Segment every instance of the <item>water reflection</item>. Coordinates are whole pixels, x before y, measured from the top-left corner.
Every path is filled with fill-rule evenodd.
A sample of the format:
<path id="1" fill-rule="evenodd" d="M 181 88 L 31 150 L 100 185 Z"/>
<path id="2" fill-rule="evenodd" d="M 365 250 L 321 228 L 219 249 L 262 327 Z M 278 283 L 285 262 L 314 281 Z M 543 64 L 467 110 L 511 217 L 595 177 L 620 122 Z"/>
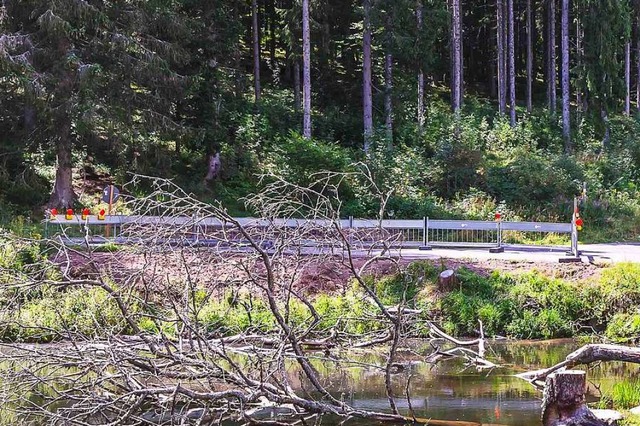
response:
<path id="1" fill-rule="evenodd" d="M 489 358 L 501 367 L 489 370 L 479 371 L 468 367 L 460 360 L 450 360 L 435 365 L 425 364 L 424 359 L 433 349 L 423 341 L 411 342 L 411 352 L 402 352 L 399 357 L 404 368 L 393 376 L 393 388 L 397 398 L 396 404 L 403 414 L 410 415 L 410 406 L 415 417 L 476 422 L 485 425 L 539 426 L 541 394 L 525 381 L 514 377 L 515 373 L 547 367 L 562 361 L 569 353 L 581 346 L 573 340 L 559 340 L 543 342 L 493 342 L 488 345 Z M 384 364 L 385 354 L 383 350 L 377 353 L 373 351 L 347 352 L 331 359 L 319 357 L 312 363 L 333 395 L 360 409 L 380 411 L 389 411 L 389 405 L 385 391 L 384 372 L 378 367 Z M 640 366 L 621 363 L 602 363 L 589 370 L 588 377 L 591 382 L 589 389 L 591 400 L 596 400 L 600 395 L 598 388 L 605 392 L 622 379 L 640 378 Z M 296 389 L 311 389 L 310 384 L 304 382 L 295 362 L 291 362 L 288 369 L 289 383 Z M 325 417 L 320 424 L 327 426 L 339 425 L 342 420 Z M 373 424 L 369 421 L 351 420 L 345 424 L 361 426 Z M 35 392 L 30 397 L 32 404 L 44 399 Z M 410 377 L 409 400 L 404 390 Z M 240 364 L 248 363 L 248 359 L 237 359 Z M 353 362 L 337 362 L 348 357 Z"/>
<path id="2" fill-rule="evenodd" d="M 404 360 L 408 365 L 406 370 L 394 376 L 393 386 L 397 396 L 397 407 L 405 414 L 409 414 L 409 401 L 416 416 L 435 419 L 471 421 L 486 424 L 529 426 L 539 426 L 541 394 L 523 380 L 516 378 L 514 374 L 527 370 L 533 370 L 553 365 L 561 361 L 571 352 L 581 345 L 571 339 L 541 342 L 497 342 L 490 345 L 490 359 L 502 366 L 488 371 L 477 371 L 465 367 L 462 361 L 449 361 L 432 366 L 419 361 L 416 355 L 404 356 Z M 318 362 L 314 365 L 325 378 L 332 393 L 344 399 L 357 408 L 382 411 L 387 411 L 389 406 L 384 387 L 384 375 L 380 370 L 372 368 L 342 366 L 338 368 L 332 363 Z M 600 395 L 598 388 L 605 391 L 618 381 L 640 375 L 640 367 L 622 363 L 603 363 L 589 370 L 588 376 L 591 383 L 589 390 L 591 400 L 596 400 Z M 371 353 L 355 358 L 360 362 L 367 363 L 384 362 Z M 414 353 L 427 354 L 431 349 L 418 343 Z M 405 396 L 406 379 L 411 376 L 410 392 L 411 398 L 408 402 Z M 351 424 L 363 425 L 368 423 L 355 421 Z M 335 423 L 328 419 L 323 424 L 330 425 Z"/>

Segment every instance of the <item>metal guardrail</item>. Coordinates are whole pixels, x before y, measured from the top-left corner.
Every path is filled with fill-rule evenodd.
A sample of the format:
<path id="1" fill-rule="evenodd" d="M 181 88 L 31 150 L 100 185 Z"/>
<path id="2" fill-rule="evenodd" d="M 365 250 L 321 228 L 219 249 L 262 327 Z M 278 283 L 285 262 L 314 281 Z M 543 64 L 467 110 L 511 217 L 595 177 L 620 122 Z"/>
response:
<path id="1" fill-rule="evenodd" d="M 575 257 L 579 257 L 577 231 L 574 221 L 570 223 L 526 222 L 455 220 L 433 220 L 426 217 L 421 220 L 402 220 L 388 219 L 382 220 L 358 219 L 350 218 L 340 220 L 340 227 L 354 232 L 380 230 L 385 231 L 388 235 L 395 236 L 401 247 L 410 247 L 428 250 L 434 247 L 487 248 L 493 252 L 504 252 L 505 233 L 515 232 L 524 233 L 569 234 L 571 241 L 570 254 Z M 110 215 L 101 219 L 93 215 L 84 219 L 79 215 L 73 215 L 70 220 L 61 215 L 46 220 L 46 226 L 52 225 L 91 226 L 110 226 L 114 231 L 114 238 L 123 227 L 136 226 L 140 227 L 151 226 L 172 226 L 189 228 L 195 240 L 205 235 L 208 229 L 221 228 L 226 224 L 216 218 L 179 216 L 180 217 Z M 284 219 L 269 220 L 256 218 L 234 218 L 241 226 L 264 228 L 272 226 L 279 228 L 297 228 L 305 226 L 324 227 L 332 226 L 334 222 L 326 220 Z"/>

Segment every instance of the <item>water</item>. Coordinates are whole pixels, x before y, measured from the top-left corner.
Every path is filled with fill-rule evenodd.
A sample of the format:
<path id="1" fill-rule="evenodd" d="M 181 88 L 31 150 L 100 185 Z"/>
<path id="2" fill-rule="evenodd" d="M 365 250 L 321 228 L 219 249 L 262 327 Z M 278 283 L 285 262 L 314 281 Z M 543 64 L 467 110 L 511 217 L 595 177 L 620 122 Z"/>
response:
<path id="1" fill-rule="evenodd" d="M 581 346 L 577 342 L 569 340 L 542 342 L 507 342 L 491 343 L 488 348 L 489 358 L 502 366 L 490 370 L 478 371 L 474 368 L 467 368 L 461 360 L 446 361 L 433 366 L 421 362 L 416 354 L 429 353 L 432 349 L 427 345 L 416 342 L 414 354 L 402 355 L 403 361 L 410 366 L 404 371 L 395 375 L 393 380 L 394 390 L 397 394 L 396 403 L 403 414 L 409 413 L 405 390 L 407 377 L 411 376 L 410 400 L 415 416 L 432 419 L 466 421 L 489 425 L 540 426 L 540 407 L 542 394 L 527 382 L 514 376 L 520 372 L 549 367 L 561 361 L 571 352 Z M 380 411 L 390 411 L 384 385 L 384 374 L 373 368 L 349 368 L 345 365 L 335 368 L 334 363 L 320 363 L 315 366 L 328 381 L 330 391 L 359 409 Z M 618 381 L 640 376 L 640 366 L 620 363 L 603 363 L 589 370 L 588 375 L 589 382 L 588 399 L 595 402 L 600 396 L 599 388 L 604 392 Z M 360 361 L 369 362 L 380 361 L 375 354 L 355 356 Z M 349 423 L 363 425 L 371 423 L 354 421 Z M 329 420 L 322 423 L 329 425 L 335 423 Z"/>
<path id="2" fill-rule="evenodd" d="M 492 342 L 487 345 L 487 357 L 501 367 L 477 371 L 474 367 L 465 366 L 463 360 L 451 360 L 432 365 L 424 362 L 425 356 L 434 350 L 426 341 L 415 341 L 410 344 L 411 351 L 399 352 L 399 360 L 405 369 L 393 375 L 392 384 L 396 398 L 396 403 L 402 414 L 410 415 L 409 402 L 416 417 L 444 420 L 466 421 L 484 425 L 539 426 L 541 393 L 524 380 L 514 377 L 517 373 L 549 367 L 563 360 L 570 353 L 581 346 L 576 342 L 569 339 L 543 342 Z M 384 349 L 361 351 L 351 351 L 341 354 L 341 359 L 350 359 L 351 362 L 338 362 L 321 358 L 313 358 L 312 363 L 322 378 L 325 385 L 333 395 L 359 409 L 389 412 L 389 403 L 385 392 L 384 373 L 378 366 L 383 365 L 385 358 Z M 588 400 L 595 401 L 600 397 L 600 390 L 605 392 L 622 379 L 640 378 L 640 365 L 609 362 L 597 365 L 588 371 Z M 304 382 L 296 364 L 292 362 L 289 369 L 289 381 L 293 387 L 311 389 L 310 384 Z M 325 417 L 320 423 L 325 426 L 339 425 L 342 420 Z M 372 425 L 371 421 L 353 419 L 346 424 L 359 426 Z M 408 377 L 410 398 L 408 401 L 405 392 Z"/>

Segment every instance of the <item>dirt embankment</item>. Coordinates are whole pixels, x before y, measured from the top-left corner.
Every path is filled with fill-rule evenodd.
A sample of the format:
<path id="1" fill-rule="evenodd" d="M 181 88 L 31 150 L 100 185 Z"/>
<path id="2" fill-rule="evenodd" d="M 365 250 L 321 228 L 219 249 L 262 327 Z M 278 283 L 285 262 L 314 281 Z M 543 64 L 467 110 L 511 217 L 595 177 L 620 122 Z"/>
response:
<path id="1" fill-rule="evenodd" d="M 264 273 L 264 266 L 247 256 L 237 254 L 225 256 L 208 257 L 201 252 L 195 253 L 174 252 L 165 254 L 143 255 L 124 250 L 110 253 L 94 253 L 89 257 L 83 254 L 77 253 L 58 258 L 57 262 L 68 268 L 73 277 L 95 277 L 98 271 L 105 273 L 118 283 L 137 282 L 149 287 L 163 288 L 168 282 L 181 282 L 188 279 L 199 285 L 210 287 L 222 287 L 234 282 L 240 284 L 247 278 L 247 271 L 258 275 Z M 439 270 L 465 268 L 485 277 L 494 271 L 517 274 L 536 270 L 544 275 L 569 281 L 578 281 L 599 275 L 604 266 L 589 264 L 558 264 L 539 262 L 521 262 L 494 260 L 475 261 L 474 260 L 444 259 L 426 260 L 420 262 L 432 262 Z M 333 258 L 324 256 L 318 259 L 308 258 L 301 264 L 297 262 L 287 265 L 279 265 L 281 276 L 296 282 L 296 287 L 310 294 L 342 291 L 351 285 L 352 274 L 345 260 L 339 257 Z M 372 263 L 367 269 L 366 274 L 378 277 L 391 274 L 417 260 L 397 259 L 393 261 L 383 260 Z M 360 268 L 367 260 L 363 258 L 354 259 L 356 267 Z"/>

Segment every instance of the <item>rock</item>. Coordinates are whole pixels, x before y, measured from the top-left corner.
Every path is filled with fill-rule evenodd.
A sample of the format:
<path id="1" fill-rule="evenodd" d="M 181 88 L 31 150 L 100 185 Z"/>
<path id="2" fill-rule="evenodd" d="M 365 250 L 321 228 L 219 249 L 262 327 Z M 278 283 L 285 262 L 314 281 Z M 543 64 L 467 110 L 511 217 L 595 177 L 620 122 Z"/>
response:
<path id="1" fill-rule="evenodd" d="M 631 414 L 638 415 L 640 415 L 640 406 L 636 407 L 635 407 L 630 410 L 629 410 Z"/>
<path id="2" fill-rule="evenodd" d="M 602 409 L 592 409 L 591 411 L 596 417 L 610 425 L 617 425 L 619 420 L 623 420 L 623 415 L 619 412 L 614 410 Z"/>

